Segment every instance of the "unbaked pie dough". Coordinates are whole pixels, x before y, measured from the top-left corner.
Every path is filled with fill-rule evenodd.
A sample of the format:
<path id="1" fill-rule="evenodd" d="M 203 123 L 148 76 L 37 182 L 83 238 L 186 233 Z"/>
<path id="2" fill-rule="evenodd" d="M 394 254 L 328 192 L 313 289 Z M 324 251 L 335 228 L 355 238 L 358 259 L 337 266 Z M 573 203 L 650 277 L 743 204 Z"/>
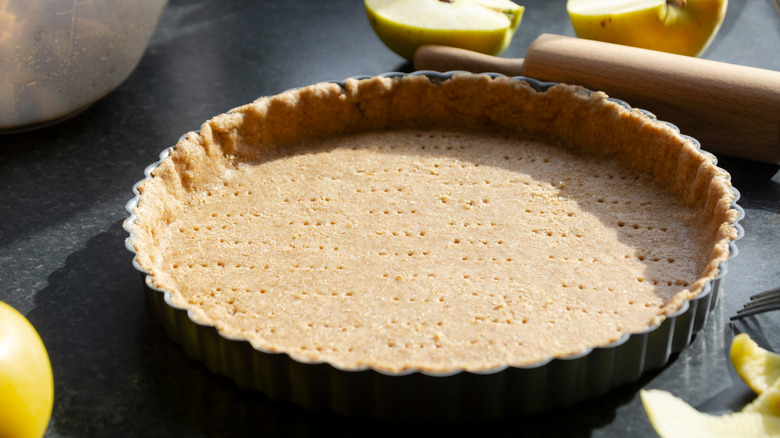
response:
<path id="1" fill-rule="evenodd" d="M 140 265 L 149 272 L 152 285 L 170 293 L 171 304 L 190 310 L 192 320 L 215 326 L 226 338 L 247 340 L 262 351 L 284 352 L 303 362 L 328 362 L 341 369 L 373 368 L 391 372 L 413 369 L 440 372 L 526 365 L 582 352 L 656 325 L 701 291 L 704 283 L 718 274 L 718 264 L 728 257 L 728 242 L 736 237 L 733 196 L 726 173 L 672 128 L 579 87 L 558 85 L 542 93 L 517 80 L 463 74 L 441 84 L 422 76 L 349 80 L 345 87 L 323 83 L 257 101 L 206 122 L 200 132 L 187 135 L 142 185 L 132 234 Z"/>

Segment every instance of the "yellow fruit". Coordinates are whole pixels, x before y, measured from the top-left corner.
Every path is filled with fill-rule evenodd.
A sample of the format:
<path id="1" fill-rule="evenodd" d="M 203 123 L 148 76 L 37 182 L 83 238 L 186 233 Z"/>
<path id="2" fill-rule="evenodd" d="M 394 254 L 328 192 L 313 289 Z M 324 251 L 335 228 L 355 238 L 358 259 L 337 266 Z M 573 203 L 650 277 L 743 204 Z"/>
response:
<path id="1" fill-rule="evenodd" d="M 665 391 L 655 390 L 641 390 L 640 396 L 651 423 L 661 438 L 682 437 L 691 438 L 702 437 L 780 437 L 780 356 L 760 347 L 746 334 L 740 334 L 734 337 L 731 349 L 731 360 L 738 374 L 760 395 L 739 412 L 718 416 L 701 413 L 680 399 Z"/>
<path id="2" fill-rule="evenodd" d="M 0 302 L 0 437 L 30 438 L 43 436 L 49 423 L 53 405 L 53 379 L 51 367 L 45 347 L 37 332 L 25 317 L 7 304 Z"/>
<path id="3" fill-rule="evenodd" d="M 780 379 L 773 386 L 760 393 L 760 395 L 750 403 L 743 408 L 743 412 L 755 412 L 765 414 L 767 415 L 780 416 Z"/>
<path id="4" fill-rule="evenodd" d="M 725 16 L 728 0 L 568 0 L 567 8 L 574 30 L 578 37 L 691 56 L 699 56 L 709 45 L 719 30 Z"/>
<path id="5" fill-rule="evenodd" d="M 379 38 L 391 49 L 408 60 L 412 60 L 416 49 L 424 44 L 437 44 L 462 48 L 493 55 L 501 54 L 509 45 L 515 32 L 521 21 L 524 8 L 508 0 L 364 0 L 369 22 Z"/>
<path id="6" fill-rule="evenodd" d="M 710 438 L 759 437 L 780 437 L 780 418 L 756 412 L 740 412 L 718 416 L 703 413 L 698 411 L 680 399 L 665 391 L 657 390 L 641 390 L 640 396 L 651 423 L 661 438 Z"/>
<path id="7" fill-rule="evenodd" d="M 745 333 L 741 333 L 734 338 L 730 352 L 731 361 L 737 373 L 756 393 L 760 394 L 776 384 L 780 378 L 780 355 L 762 348 Z"/>

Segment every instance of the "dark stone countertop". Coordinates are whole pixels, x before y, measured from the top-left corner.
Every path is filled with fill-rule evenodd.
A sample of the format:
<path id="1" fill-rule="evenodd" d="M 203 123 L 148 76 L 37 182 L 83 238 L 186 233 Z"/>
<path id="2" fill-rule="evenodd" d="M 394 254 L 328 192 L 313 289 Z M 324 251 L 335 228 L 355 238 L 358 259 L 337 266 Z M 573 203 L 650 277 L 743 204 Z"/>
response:
<path id="1" fill-rule="evenodd" d="M 716 412 L 741 408 L 751 394 L 729 366 L 728 349 L 733 333 L 746 330 L 762 345 L 780 352 L 780 312 L 730 324 L 728 319 L 753 293 L 780 285 L 780 174 L 777 166 L 721 156 L 719 164 L 729 171 L 742 196 L 744 238 L 738 242 L 739 254 L 730 264 L 721 299 L 703 330 L 668 366 L 606 396 L 567 409 L 511 421 L 453 426 L 381 424 L 310 413 L 298 408 L 270 402 L 262 395 L 237 388 L 231 381 L 211 375 L 203 365 L 187 358 L 180 346 L 169 340 L 145 303 L 141 278 L 131 265 L 132 255 L 124 248 L 125 203 L 132 197 L 131 188 L 163 149 L 208 118 L 262 96 L 321 81 L 394 71 L 412 71 L 410 65 L 384 47 L 370 30 L 361 1 L 329 1 L 293 0 L 284 2 L 171 1 L 145 55 L 132 75 L 115 92 L 73 117 L 52 127 L 26 133 L 0 136 L 0 299 L 20 310 L 35 324 L 48 348 L 54 371 L 56 397 L 48 437 L 113 436 L 194 436 L 259 435 L 263 436 L 386 435 L 429 429 L 438 433 L 523 436 L 654 436 L 638 396 L 639 388 L 666 388 L 701 410 Z M 703 57 L 780 71 L 780 18 L 772 0 L 732 0 L 721 32 Z M 529 0 L 521 27 L 505 57 L 521 57 L 530 42 L 541 32 L 573 35 L 563 0 Z"/>

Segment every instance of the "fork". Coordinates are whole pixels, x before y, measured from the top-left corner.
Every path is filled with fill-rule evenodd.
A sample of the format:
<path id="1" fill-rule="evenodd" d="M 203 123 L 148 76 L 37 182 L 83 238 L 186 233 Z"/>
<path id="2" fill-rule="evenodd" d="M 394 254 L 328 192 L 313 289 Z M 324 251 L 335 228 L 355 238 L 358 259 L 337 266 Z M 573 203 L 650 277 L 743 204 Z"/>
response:
<path id="1" fill-rule="evenodd" d="M 736 314 L 729 319 L 732 321 L 750 316 L 775 310 L 780 310 L 780 287 L 777 287 L 751 296 L 749 302 L 744 305 L 742 309 L 738 310 Z"/>

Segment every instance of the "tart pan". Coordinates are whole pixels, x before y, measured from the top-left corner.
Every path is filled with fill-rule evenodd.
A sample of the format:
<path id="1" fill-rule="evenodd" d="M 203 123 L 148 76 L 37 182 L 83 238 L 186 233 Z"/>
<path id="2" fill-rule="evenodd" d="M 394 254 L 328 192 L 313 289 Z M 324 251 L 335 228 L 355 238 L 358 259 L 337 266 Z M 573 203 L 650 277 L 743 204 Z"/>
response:
<path id="1" fill-rule="evenodd" d="M 143 276 L 146 295 L 155 316 L 163 325 L 168 336 L 182 345 L 187 355 L 204 363 L 211 372 L 228 377 L 241 387 L 260 391 L 273 400 L 293 403 L 311 410 L 379 420 L 415 420 L 458 421 L 491 420 L 539 413 L 569 406 L 578 402 L 603 395 L 622 385 L 637 382 L 644 373 L 665 366 L 673 355 L 688 346 L 697 332 L 704 326 L 720 295 L 728 261 L 737 254 L 736 241 L 745 233 L 739 222 L 745 212 L 737 204 L 739 192 L 735 188 L 732 206 L 739 214 L 733 225 L 737 230 L 737 237 L 729 243 L 729 259 L 720 264 L 718 275 L 707 282 L 699 294 L 683 303 L 679 310 L 669 315 L 658 325 L 639 332 L 627 334 L 609 345 L 591 348 L 574 355 L 549 359 L 527 366 L 504 366 L 480 372 L 462 371 L 439 373 L 416 370 L 391 373 L 371 368 L 345 370 L 323 362 L 302 362 L 285 354 L 257 349 L 247 341 L 219 334 L 215 327 L 194 322 L 188 310 L 172 304 L 171 294 L 152 285 L 151 278 L 134 257 L 133 266 Z M 134 253 L 132 225 L 138 219 L 133 212 L 140 199 L 136 184 L 133 190 L 136 196 L 125 205 L 129 215 L 123 225 L 129 235 L 125 246 Z M 523 77 L 512 78 L 526 82 L 539 92 L 556 84 Z M 433 80 L 446 80 L 455 73 L 426 72 L 412 73 L 427 76 Z M 145 174 L 148 179 L 159 161 L 146 167 Z M 170 148 L 160 153 L 160 162 L 168 156 Z M 401 73 L 388 73 L 381 76 L 391 77 L 405 75 Z M 629 109 L 629 105 L 622 101 L 610 99 Z M 714 156 L 704 152 L 715 163 Z"/>

